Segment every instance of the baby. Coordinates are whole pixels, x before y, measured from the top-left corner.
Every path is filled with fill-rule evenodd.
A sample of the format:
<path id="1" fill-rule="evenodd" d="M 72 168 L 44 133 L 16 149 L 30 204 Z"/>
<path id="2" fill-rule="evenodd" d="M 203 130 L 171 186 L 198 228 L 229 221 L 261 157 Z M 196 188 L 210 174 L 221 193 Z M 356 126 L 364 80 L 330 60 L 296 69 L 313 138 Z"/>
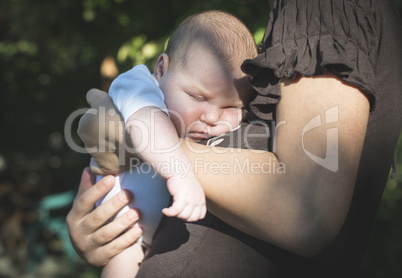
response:
<path id="1" fill-rule="evenodd" d="M 239 125 L 242 117 L 242 109 L 248 101 L 252 90 L 245 75 L 240 68 L 242 62 L 257 55 L 256 45 L 251 34 L 245 25 L 237 18 L 227 13 L 219 11 L 208 11 L 191 16 L 181 23 L 170 39 L 165 52 L 158 58 L 153 74 L 143 65 L 139 65 L 117 77 L 111 86 L 109 93 L 123 117 L 135 151 L 142 163 L 148 164 L 147 172 L 138 169 L 145 169 L 139 165 L 125 172 L 116 175 L 116 185 L 101 201 L 105 201 L 122 189 L 130 189 L 136 198 L 132 205 L 141 211 L 141 218 L 139 224 L 143 230 L 142 246 L 138 243 L 113 258 L 104 268 L 102 273 L 102 277 L 135 277 L 143 257 L 143 247 L 150 246 L 155 231 L 163 214 L 169 217 L 176 217 L 188 221 L 196 221 L 204 218 L 206 211 L 205 197 L 202 188 L 191 169 L 191 164 L 179 144 L 179 138 L 187 138 L 193 141 L 198 141 L 220 135 L 233 129 Z M 99 137 L 89 131 L 80 130 L 80 137 L 97 139 Z M 97 160 L 103 158 L 98 153 Z M 127 208 L 120 212 L 118 216 L 125 212 Z M 171 196 L 172 204 L 168 208 Z"/>

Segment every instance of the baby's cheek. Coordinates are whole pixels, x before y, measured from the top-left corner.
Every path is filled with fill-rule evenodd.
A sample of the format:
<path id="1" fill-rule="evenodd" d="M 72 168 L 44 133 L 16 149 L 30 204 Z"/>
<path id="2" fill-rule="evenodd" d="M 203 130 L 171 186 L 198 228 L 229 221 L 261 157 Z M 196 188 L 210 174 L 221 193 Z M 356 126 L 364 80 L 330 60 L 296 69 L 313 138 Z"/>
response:
<path id="1" fill-rule="evenodd" d="M 215 136 L 220 135 L 230 131 L 237 127 L 240 123 L 242 118 L 242 114 L 241 109 L 231 109 L 231 111 L 227 111 L 222 115 L 220 120 L 217 125 L 217 126 L 213 127 L 213 128 L 212 132 L 214 137 Z"/>
<path id="2" fill-rule="evenodd" d="M 238 108 L 240 109 L 231 108 L 224 112 L 222 116 L 222 120 L 227 122 L 228 123 L 230 124 L 227 124 L 233 127 L 230 130 L 236 127 L 240 124 L 241 121 L 243 116 L 242 111 L 242 109 Z"/>
<path id="3" fill-rule="evenodd" d="M 219 136 L 226 133 L 230 131 L 231 129 L 230 130 L 227 126 L 223 125 L 218 125 L 212 128 L 211 129 L 211 135 L 212 137 Z"/>

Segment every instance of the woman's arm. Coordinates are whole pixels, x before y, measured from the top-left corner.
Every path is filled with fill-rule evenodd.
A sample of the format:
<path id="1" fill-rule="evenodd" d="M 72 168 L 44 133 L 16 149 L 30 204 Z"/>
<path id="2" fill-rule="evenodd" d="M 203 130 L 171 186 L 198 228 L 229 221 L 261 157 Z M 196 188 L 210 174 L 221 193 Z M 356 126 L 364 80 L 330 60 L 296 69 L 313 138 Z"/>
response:
<path id="1" fill-rule="evenodd" d="M 231 225 L 251 235 L 301 255 L 312 256 L 319 252 L 334 239 L 342 226 L 348 212 L 353 192 L 369 114 L 369 102 L 366 96 L 357 89 L 343 83 L 332 74 L 309 78 L 304 77 L 293 81 L 282 81 L 282 98 L 277 108 L 277 132 L 275 153 L 256 153 L 252 150 L 220 149 L 186 144 L 182 144 L 193 163 L 193 168 L 206 193 L 208 210 Z M 224 170 L 216 171 L 220 164 Z"/>
<path id="2" fill-rule="evenodd" d="M 357 89 L 343 83 L 331 73 L 322 76 L 282 82 L 282 98 L 277 108 L 277 133 L 275 154 L 250 150 L 212 148 L 185 141 L 182 145 L 193 164 L 193 169 L 206 193 L 208 210 L 233 226 L 251 235 L 301 255 L 310 256 L 318 253 L 337 235 L 346 217 L 352 196 L 369 114 L 369 102 L 365 95 Z M 107 94 L 92 89 L 88 94 L 90 98 L 110 99 Z M 81 219 L 76 218 L 70 222 L 70 227 Z M 105 101 L 111 108 L 114 103 Z M 314 120 L 321 119 L 321 123 L 317 124 Z"/>

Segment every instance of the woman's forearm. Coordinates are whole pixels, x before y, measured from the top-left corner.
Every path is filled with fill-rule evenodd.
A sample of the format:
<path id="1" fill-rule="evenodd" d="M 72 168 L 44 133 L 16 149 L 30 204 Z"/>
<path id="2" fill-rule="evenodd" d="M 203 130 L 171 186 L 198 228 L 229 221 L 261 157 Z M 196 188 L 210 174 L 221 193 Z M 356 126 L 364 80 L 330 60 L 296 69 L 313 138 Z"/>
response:
<path id="1" fill-rule="evenodd" d="M 307 215 L 313 217 L 314 210 L 307 204 L 310 197 L 305 194 L 299 181 L 291 181 L 291 176 L 286 173 L 286 165 L 279 162 L 274 154 L 269 152 L 259 153 L 243 149 L 217 149 L 221 152 L 226 151 L 224 155 L 214 152 L 211 148 L 195 146 L 206 151 L 204 154 L 194 153 L 194 146 L 189 147 L 187 143 L 185 148 L 193 164 L 193 169 L 204 190 L 207 197 L 207 207 L 209 211 L 229 224 L 242 231 L 255 237 L 279 246 L 290 251 L 301 254 L 307 254 L 311 251 L 306 249 L 303 237 L 308 235 L 307 230 L 309 224 Z M 300 184 L 298 189 L 293 185 Z"/>

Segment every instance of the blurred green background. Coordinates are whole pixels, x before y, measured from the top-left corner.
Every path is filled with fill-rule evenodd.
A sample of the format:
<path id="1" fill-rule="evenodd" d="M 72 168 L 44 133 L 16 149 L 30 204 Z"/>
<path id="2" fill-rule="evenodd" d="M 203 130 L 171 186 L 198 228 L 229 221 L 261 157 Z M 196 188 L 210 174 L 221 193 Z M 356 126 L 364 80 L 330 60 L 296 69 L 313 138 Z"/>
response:
<path id="1" fill-rule="evenodd" d="M 78 120 L 69 121 L 72 112 L 86 107 L 85 94 L 91 88 L 107 89 L 111 81 L 116 75 L 129 69 L 135 64 L 144 63 L 152 69 L 156 58 L 163 50 L 167 39 L 177 25 L 187 16 L 201 10 L 220 9 L 233 13 L 246 23 L 259 43 L 265 29 L 269 8 L 266 1 L 258 1 L 247 4 L 240 4 L 230 0 L 185 1 L 181 0 L 162 1 L 128 0 L 85 0 L 81 1 L 61 0 L 0 0 L 0 261 L 0 277 L 99 277 L 99 269 L 89 266 L 78 258 L 72 250 L 67 237 L 64 219 L 69 209 L 83 169 L 89 162 L 89 155 L 72 151 L 66 141 L 74 142 L 78 147 L 82 145 L 75 132 Z M 361 277 L 402 277 L 402 141 L 400 138 L 398 153 L 398 177 L 388 181 L 362 269 Z M 72 134 L 70 140 L 66 140 L 64 128 L 67 124 Z M 402 0 L 393 0 L 397 9 L 402 11 Z"/>

